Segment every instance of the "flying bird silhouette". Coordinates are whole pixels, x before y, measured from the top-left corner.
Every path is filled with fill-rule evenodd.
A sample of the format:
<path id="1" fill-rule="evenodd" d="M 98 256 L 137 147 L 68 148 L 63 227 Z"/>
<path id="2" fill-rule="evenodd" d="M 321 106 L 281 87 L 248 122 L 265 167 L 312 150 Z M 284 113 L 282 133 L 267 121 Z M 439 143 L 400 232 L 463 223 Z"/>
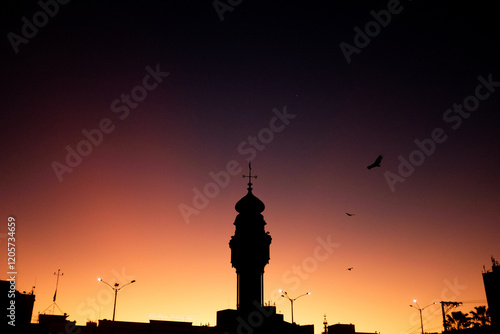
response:
<path id="1" fill-rule="evenodd" d="M 351 267 L 347 268 L 347 270 L 351 271 L 353 268 L 354 267 Z"/>
<path id="2" fill-rule="evenodd" d="M 380 164 L 383 157 L 381 156 L 383 155 L 379 155 L 373 164 L 372 164 L 368 166 L 367 165 L 367 169 L 371 169 L 375 167 L 380 167 Z"/>
<path id="3" fill-rule="evenodd" d="M 350 216 L 354 216 L 356 214 L 347 213 L 346 211 L 346 215 Z"/>

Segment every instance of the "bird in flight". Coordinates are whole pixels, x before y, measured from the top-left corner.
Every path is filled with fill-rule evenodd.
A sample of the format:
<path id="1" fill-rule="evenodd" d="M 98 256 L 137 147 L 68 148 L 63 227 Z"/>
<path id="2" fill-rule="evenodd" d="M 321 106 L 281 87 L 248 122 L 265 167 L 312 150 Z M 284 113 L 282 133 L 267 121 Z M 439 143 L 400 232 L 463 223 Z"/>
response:
<path id="1" fill-rule="evenodd" d="M 351 267 L 347 268 L 347 270 L 351 271 L 353 268 L 354 267 Z"/>
<path id="2" fill-rule="evenodd" d="M 375 167 L 380 167 L 380 164 L 383 157 L 381 156 L 383 155 L 379 155 L 373 164 L 372 164 L 368 166 L 367 165 L 367 169 L 371 169 Z"/>
<path id="3" fill-rule="evenodd" d="M 348 213 L 346 211 L 346 215 L 350 216 L 354 216 L 356 214 Z"/>

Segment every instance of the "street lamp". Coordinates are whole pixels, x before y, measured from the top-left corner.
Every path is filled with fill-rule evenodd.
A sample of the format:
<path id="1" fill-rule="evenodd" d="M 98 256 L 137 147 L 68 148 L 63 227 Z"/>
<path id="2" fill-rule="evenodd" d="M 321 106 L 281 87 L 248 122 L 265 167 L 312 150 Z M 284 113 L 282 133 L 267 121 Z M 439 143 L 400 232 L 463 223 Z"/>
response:
<path id="1" fill-rule="evenodd" d="M 100 278 L 97 279 L 97 280 L 104 283 L 114 290 L 115 294 L 114 299 L 114 303 L 113 316 L 112 321 L 116 320 L 115 319 L 116 303 L 117 296 L 117 292 L 123 288 L 124 287 L 135 282 L 135 280 L 133 280 L 126 284 L 120 287 L 119 288 L 119 283 L 116 283 L 112 286 L 108 283 L 104 281 Z"/>
<path id="2" fill-rule="evenodd" d="M 411 304 L 408 306 L 418 309 L 420 314 L 421 330 L 422 334 L 424 334 L 423 324 L 422 315 L 422 311 L 426 308 L 432 305 L 437 304 L 437 302 L 433 302 L 433 303 L 426 306 L 422 308 L 419 306 L 416 299 L 413 300 L 413 302 L 418 306 L 415 306 Z"/>
<path id="3" fill-rule="evenodd" d="M 303 296 L 311 294 L 311 292 L 308 292 L 293 299 L 288 296 L 287 292 L 283 291 L 284 290 L 279 290 L 280 293 L 282 293 L 281 297 L 286 297 L 291 303 L 291 312 L 292 324 L 294 324 L 293 307 L 293 302 L 299 298 Z"/>

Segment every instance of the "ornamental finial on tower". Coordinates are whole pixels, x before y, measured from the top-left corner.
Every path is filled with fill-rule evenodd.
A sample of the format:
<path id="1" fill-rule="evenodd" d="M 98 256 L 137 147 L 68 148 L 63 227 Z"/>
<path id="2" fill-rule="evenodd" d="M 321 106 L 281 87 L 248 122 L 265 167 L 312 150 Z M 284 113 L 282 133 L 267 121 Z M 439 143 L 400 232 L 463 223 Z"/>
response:
<path id="1" fill-rule="evenodd" d="M 258 175 L 252 176 L 251 171 L 251 162 L 250 160 L 248 167 L 249 165 L 249 175 L 242 175 L 243 179 L 244 178 L 248 177 L 249 182 L 248 185 L 248 190 L 252 190 L 252 189 L 251 185 L 252 187 L 251 179 L 254 178 L 255 178 L 256 180 L 257 176 Z"/>
<path id="2" fill-rule="evenodd" d="M 248 178 L 248 193 L 236 203 L 235 208 L 237 212 L 242 213 L 246 213 L 244 214 L 250 213 L 252 214 L 257 213 L 259 214 L 264 211 L 265 207 L 264 203 L 259 199 L 253 195 L 252 190 L 252 181 L 251 183 L 252 178 L 257 178 L 257 175 L 252 175 L 251 170 L 251 163 L 249 163 L 249 175 L 243 175 L 243 178 Z"/>

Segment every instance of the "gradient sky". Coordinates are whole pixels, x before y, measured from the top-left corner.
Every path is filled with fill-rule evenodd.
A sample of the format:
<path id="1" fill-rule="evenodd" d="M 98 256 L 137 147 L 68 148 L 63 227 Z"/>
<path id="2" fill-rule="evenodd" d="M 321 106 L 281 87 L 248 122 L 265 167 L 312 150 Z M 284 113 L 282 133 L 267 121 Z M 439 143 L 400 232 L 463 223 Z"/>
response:
<path id="1" fill-rule="evenodd" d="M 116 320 L 147 322 L 151 319 L 179 320 L 214 325 L 217 310 L 236 307 L 236 274 L 230 263 L 229 238 L 234 234 L 235 203 L 246 194 L 247 158 L 253 158 L 254 194 L 267 205 L 263 214 L 272 238 L 271 259 L 264 276 L 264 298 L 291 322 L 289 302 L 278 295 L 279 288 L 293 297 L 312 291 L 295 303 L 294 318 L 300 324 L 315 324 L 315 333 L 321 332 L 324 313 L 329 323 L 354 323 L 357 331 L 406 334 L 419 332 L 418 311 L 408 306 L 416 298 L 421 307 L 440 300 L 465 302 L 460 310 L 467 312 L 486 301 L 481 275 L 483 264 L 490 268 L 490 255 L 500 257 L 499 199 L 500 104 L 499 31 L 493 5 L 485 1 L 468 4 L 400 1 L 359 2 L 272 2 L 239 1 L 220 17 L 211 1 L 73 1 L 60 5 L 53 17 L 39 13 L 43 9 L 34 1 L 7 1 L 2 9 L 0 146 L 2 171 L 0 179 L 1 244 L 6 244 L 7 217 L 16 217 L 17 289 L 28 292 L 35 284 L 34 316 L 51 306 L 58 268 L 64 273 L 59 282 L 57 305 L 79 324 L 112 317 L 112 289 L 97 281 L 98 276 L 110 284 L 137 281 L 118 293 Z M 355 35 L 389 7 L 394 12 L 347 61 L 340 46 L 342 42 L 355 46 Z M 440 306 L 430 306 L 423 312 L 425 331 L 442 331 Z M 92 151 L 58 177 L 53 165 L 66 165 L 67 148 Z M 36 19 L 40 27 L 20 43 L 24 25 Z M 7 279 L 7 252 L 1 248 L 2 279 Z M 94 133 L 97 145 L 86 146 L 84 130 Z M 217 188 L 210 173 L 230 176 Z M 400 166 L 402 158 L 418 164 L 412 172 Z M 383 157 L 381 168 L 366 169 L 380 153 Z M 459 114 L 452 109 L 465 102 L 472 111 Z M 210 198 L 192 203 L 197 191 L 208 193 Z M 428 154 L 420 153 L 416 141 L 427 143 Z M 428 144 L 437 128 L 440 143 Z M 179 208 L 192 207 L 187 220 Z M 134 93 L 139 102 L 121 100 Z M 101 128 L 108 132 L 99 137 L 93 129 Z M 155 81 L 150 72 L 161 72 Z"/>

